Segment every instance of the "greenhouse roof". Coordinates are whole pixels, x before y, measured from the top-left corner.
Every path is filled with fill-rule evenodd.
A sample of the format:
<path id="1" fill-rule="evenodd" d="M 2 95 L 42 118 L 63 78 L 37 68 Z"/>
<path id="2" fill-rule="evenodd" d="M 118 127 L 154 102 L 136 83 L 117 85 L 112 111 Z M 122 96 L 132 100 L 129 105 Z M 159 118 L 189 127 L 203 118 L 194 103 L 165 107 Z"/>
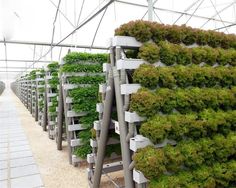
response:
<path id="1" fill-rule="evenodd" d="M 0 79 L 13 79 L 27 71 L 44 66 L 52 60 L 57 61 L 67 53 L 69 49 L 90 52 L 105 51 L 108 46 L 107 40 L 114 35 L 114 29 L 131 20 L 143 19 L 146 20 L 151 19 L 160 23 L 169 24 L 186 25 L 198 28 L 215 30 L 227 33 L 235 33 L 236 14 L 235 7 L 236 0 L 181 0 L 177 1 L 171 0 L 95 0 L 23 0 L 1 0 L 0 3 L 0 67 Z"/>

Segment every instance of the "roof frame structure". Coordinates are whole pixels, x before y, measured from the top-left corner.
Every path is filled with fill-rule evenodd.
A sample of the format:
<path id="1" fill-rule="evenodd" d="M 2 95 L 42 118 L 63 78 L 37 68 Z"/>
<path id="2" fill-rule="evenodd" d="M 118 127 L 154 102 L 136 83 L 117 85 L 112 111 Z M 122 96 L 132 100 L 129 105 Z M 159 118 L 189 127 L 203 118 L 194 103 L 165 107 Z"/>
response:
<path id="1" fill-rule="evenodd" d="M 181 14 L 188 16 L 191 16 L 192 14 L 186 12 L 173 10 L 170 9 L 160 8 L 154 6 L 154 8 L 153 6 L 154 10 L 156 10 L 168 12 L 172 13 Z M 146 5 L 135 3 L 133 3 L 125 1 L 119 0 L 115 0 L 115 2 L 131 5 L 145 8 L 148 8 L 148 6 Z M 193 15 L 192 17 L 199 18 L 207 20 L 217 21 L 218 22 L 222 22 L 221 20 L 214 18 L 197 15 Z M 233 24 L 234 22 L 223 20 L 223 22 L 230 24 Z"/>
<path id="2" fill-rule="evenodd" d="M 53 27 L 51 43 L 47 42 L 25 41 L 0 40 L 0 45 L 2 42 L 5 46 L 8 44 L 13 44 L 26 45 L 33 46 L 33 60 L 15 60 L 17 59 L 8 60 L 6 55 L 5 61 L 14 62 L 18 61 L 19 62 L 28 62 L 33 64 L 27 65 L 26 70 L 32 68 L 37 63 L 44 63 L 42 62 L 48 63 L 52 61 L 44 61 L 42 59 L 49 56 L 47 55 L 51 52 L 51 60 L 52 60 L 52 50 L 56 47 L 60 47 L 60 55 L 63 48 L 74 48 L 87 49 L 108 50 L 108 47 L 104 46 L 93 46 L 94 41 L 97 35 L 99 28 L 107 9 L 110 5 L 114 3 L 123 4 L 145 8 L 148 8 L 144 16 L 148 13 L 149 20 L 154 14 L 161 23 L 160 19 L 155 11 L 161 11 L 174 14 L 181 15 L 177 19 L 173 24 L 179 21 L 185 15 L 187 19 L 186 23 L 193 18 L 197 18 L 205 20 L 205 21 L 201 28 L 203 27 L 210 21 L 218 22 L 223 24 L 223 27 L 216 28 L 215 30 L 219 30 L 234 26 L 236 25 L 236 23 L 228 20 L 223 20 L 220 14 L 221 13 L 226 10 L 230 7 L 236 4 L 236 0 L 233 0 L 230 4 L 230 2 L 220 5 L 227 5 L 218 11 L 212 0 L 210 0 L 212 5 L 215 10 L 215 14 L 209 17 L 196 14 L 196 11 L 203 7 L 200 7 L 204 0 L 194 0 L 192 4 L 185 9 L 184 11 L 180 11 L 171 9 L 157 7 L 155 5 L 158 0 L 147 0 L 147 4 L 142 4 L 131 1 L 121 0 L 106 0 L 107 2 L 104 0 L 100 2 L 98 10 L 97 8 L 88 15 L 84 20 L 80 22 L 81 15 L 84 7 L 85 0 L 83 0 L 77 20 L 76 19 L 76 14 L 74 14 L 75 23 L 74 24 L 60 8 L 60 4 L 61 0 L 59 0 L 57 5 L 51 0 L 48 1 L 56 8 L 56 14 L 53 23 Z M 85 25 L 102 13 L 103 14 L 96 28 L 91 45 L 86 45 L 64 44 L 63 42 L 69 37 L 74 34 Z M 65 19 L 72 27 L 72 31 L 67 35 L 64 38 L 60 36 L 59 42 L 54 42 L 54 35 L 55 25 L 57 18 L 58 14 L 62 15 Z M 46 46 L 50 47 L 45 54 L 42 49 L 41 53 L 42 54 L 37 55 L 40 58 L 36 59 L 36 47 L 41 45 L 41 47 Z M 104 2 L 105 6 L 101 6 Z M 194 12 L 190 13 L 191 9 Z M 215 17 L 218 15 L 219 19 Z M 7 69 L 7 63 L 6 66 Z"/>

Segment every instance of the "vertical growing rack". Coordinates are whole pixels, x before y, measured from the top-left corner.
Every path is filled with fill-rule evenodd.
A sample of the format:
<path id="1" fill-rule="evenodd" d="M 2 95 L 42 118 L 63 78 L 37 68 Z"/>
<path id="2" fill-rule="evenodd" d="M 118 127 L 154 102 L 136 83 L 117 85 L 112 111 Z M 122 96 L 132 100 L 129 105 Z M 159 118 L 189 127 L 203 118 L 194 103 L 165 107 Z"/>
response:
<path id="1" fill-rule="evenodd" d="M 55 137 L 55 129 L 57 122 L 58 103 L 58 88 L 57 90 L 58 82 L 58 64 L 57 62 L 53 62 L 47 66 L 47 68 L 45 71 L 46 75 L 45 76 L 46 94 L 47 98 L 47 121 L 49 138 L 54 139 Z"/>
<path id="2" fill-rule="evenodd" d="M 176 119 L 167 121 L 165 118 L 179 118 L 189 113 L 201 117 L 202 113 L 206 113 L 206 108 L 211 108 L 216 111 L 209 113 L 222 113 L 221 110 L 230 110 L 224 112 L 233 118 L 230 114 L 236 112 L 231 110 L 235 110 L 235 96 L 233 76 L 235 69 L 230 73 L 231 66 L 235 66 L 235 62 L 236 53 L 235 49 L 228 49 L 223 42 L 225 48 L 215 48 L 216 41 L 210 41 L 209 46 L 200 47 L 193 42 L 196 38 L 195 33 L 189 28 L 178 28 L 178 31 L 169 31 L 168 39 L 164 38 L 157 38 L 162 34 L 160 30 L 165 26 L 151 25 L 160 27 L 154 33 L 158 44 L 156 44 L 152 41 L 145 34 L 143 37 L 148 39 L 142 39 L 149 42 L 144 44 L 137 41 L 134 37 L 126 36 L 117 36 L 112 39 L 110 48 L 111 64 L 110 74 L 113 81 L 108 84 L 109 90 L 106 91 L 106 102 L 103 109 L 111 112 L 112 102 L 107 102 L 116 100 L 116 107 L 118 115 L 118 121 L 115 125 L 116 132 L 120 135 L 125 186 L 130 188 L 135 187 L 147 187 L 151 185 L 153 187 L 165 186 L 169 183 L 180 178 L 178 185 L 202 185 L 202 179 L 198 180 L 194 175 L 202 170 L 202 166 L 199 167 L 197 173 L 186 161 L 193 156 L 191 148 L 184 148 L 184 144 L 195 149 L 204 150 L 207 142 L 211 143 L 216 156 L 218 152 L 216 141 L 220 136 L 223 141 L 228 139 L 228 143 L 235 142 L 230 139 L 231 134 L 235 136 L 235 131 L 232 127 L 228 129 L 230 135 L 225 136 L 225 132 L 218 128 L 213 134 L 210 130 L 207 137 L 201 131 L 199 126 L 205 123 L 206 119 L 201 120 L 196 119 L 189 124 L 176 125 Z M 98 145 L 98 152 L 94 175 L 90 186 L 94 188 L 99 187 L 102 173 L 102 167 L 104 159 L 104 149 L 99 149 L 105 146 L 105 140 L 107 139 L 108 121 L 111 118 L 109 114 L 103 116 L 101 130 L 101 139 Z M 132 34 L 140 37 L 141 33 L 137 28 L 146 33 L 151 23 L 148 22 L 136 21 L 123 26 L 119 32 L 128 35 L 126 29 L 130 29 Z M 174 34 L 182 29 L 191 30 L 190 39 L 186 37 L 185 43 L 180 41 L 177 45 L 165 40 L 177 40 Z M 193 182 L 181 182 L 181 171 L 189 173 Z M 207 94 L 198 98 L 200 94 L 196 92 L 207 92 L 216 93 L 211 96 L 216 101 L 206 102 L 209 100 Z M 235 149 L 234 152 L 226 154 L 228 163 L 235 165 L 235 160 L 231 161 L 235 153 Z M 218 175 L 214 175 L 211 168 L 212 166 L 207 167 L 200 163 L 202 165 L 207 168 L 207 172 L 220 181 Z M 181 129 L 181 134 L 185 133 L 185 129 L 189 129 L 185 136 L 179 136 L 180 132 L 178 129 L 180 125 L 187 126 Z M 235 185 L 235 179 L 229 178 L 228 184 Z M 213 165 L 218 162 L 217 157 L 211 157 Z M 184 93 L 192 90 L 186 100 Z M 199 144 L 201 142 L 201 149 L 197 146 L 193 146 L 195 141 Z M 112 90 L 115 94 L 115 99 L 109 96 Z M 228 104 L 224 99 L 230 98 L 232 105 Z M 138 84 L 133 76 L 139 74 Z M 215 38 L 219 37 L 219 33 L 211 33 Z M 223 125 L 215 117 L 215 124 Z M 195 128 L 200 136 L 193 136 Z M 233 167 L 228 167 L 231 174 L 235 174 L 231 168 L 236 169 Z M 173 79 L 168 75 L 171 73 L 166 71 L 173 71 Z M 230 119 L 227 125 L 234 126 Z M 129 50 L 134 50 L 135 54 L 130 54 Z M 145 60 L 132 58 L 144 57 Z M 207 32 L 198 30 L 208 36 Z M 168 130 L 168 122 L 172 127 Z M 141 83 L 146 87 L 141 89 Z M 177 166 L 171 171 L 173 167 L 173 163 Z M 218 91 L 214 86 L 220 87 Z M 232 75 L 226 78 L 226 74 Z M 221 184 L 221 182 L 216 182 L 216 184 Z M 194 142 L 189 144 L 190 140 Z M 210 122 L 209 126 L 213 126 Z M 233 148 L 232 144 L 229 148 Z"/>
<path id="3" fill-rule="evenodd" d="M 36 114 L 36 83 L 35 85 L 36 77 L 36 71 L 34 70 L 30 72 L 28 78 L 29 76 L 29 84 L 30 82 L 29 91 L 29 100 L 30 100 L 29 104 L 30 108 L 29 110 L 33 117 L 35 118 Z"/>
<path id="4" fill-rule="evenodd" d="M 32 80 L 32 115 L 35 119 L 36 117 L 36 79 Z"/>
<path id="5" fill-rule="evenodd" d="M 99 84 L 99 90 L 100 100 L 96 106 L 96 110 L 99 114 L 99 120 L 94 121 L 93 128 L 95 134 L 94 138 L 90 139 L 90 145 L 92 148 L 92 153 L 87 155 L 88 169 L 88 176 L 89 186 L 92 187 L 93 185 L 93 180 L 95 172 L 96 163 L 102 163 L 97 160 L 99 143 L 100 141 L 104 144 L 102 148 L 104 153 L 104 163 L 101 168 L 102 168 L 102 174 L 108 177 L 115 186 L 118 186 L 116 182 L 111 179 L 108 175 L 108 173 L 119 171 L 123 169 L 123 163 L 121 159 L 120 142 L 119 138 L 116 134 L 115 125 L 118 125 L 117 118 L 117 112 L 115 106 L 115 102 L 111 108 L 106 108 L 108 103 L 113 102 L 110 100 L 106 100 L 106 98 L 112 98 L 114 93 L 110 93 L 111 75 L 110 76 L 111 63 L 103 63 L 103 71 L 106 75 L 106 84 Z M 108 116 L 105 123 L 107 126 L 107 135 L 106 139 L 103 139 L 104 136 L 102 131 L 104 124 L 103 117 Z"/>
<path id="6" fill-rule="evenodd" d="M 118 133 L 120 137 L 122 157 L 122 163 L 124 175 L 125 183 L 125 187 L 133 187 L 134 185 L 132 177 L 132 170 L 130 170 L 131 160 L 131 152 L 129 148 L 129 139 L 135 135 L 136 131 L 133 123 L 128 126 L 125 120 L 124 112 L 128 109 L 129 105 L 129 101 L 130 95 L 134 90 L 139 88 L 139 85 L 135 85 L 130 89 L 125 92 L 123 87 L 121 92 L 121 85 L 126 87 L 128 83 L 128 76 L 126 70 L 134 69 L 144 62 L 142 61 L 128 62 L 122 63 L 122 58 L 124 58 L 124 54 L 122 49 L 132 49 L 139 48 L 142 44 L 138 42 L 132 37 L 114 37 L 111 41 L 110 51 L 111 63 L 110 69 L 108 66 L 109 74 L 109 82 L 107 86 L 109 88 L 106 92 L 106 96 L 105 101 L 108 101 L 104 105 L 104 110 L 111 111 L 112 107 L 113 109 L 114 100 L 116 101 L 116 105 L 118 120 L 114 122 L 116 133 Z M 103 164 L 104 162 L 105 150 L 98 149 L 97 162 L 95 166 L 94 175 L 90 186 L 96 188 L 94 187 L 99 187 L 102 174 L 103 174 Z M 104 115 L 102 120 L 101 133 L 102 137 L 98 145 L 98 148 L 104 148 L 106 144 L 105 144 L 108 134 L 109 124 L 111 119 L 111 114 L 107 113 L 110 115 Z M 120 171 L 120 168 L 115 169 Z M 125 65 L 127 67 L 121 67 Z M 113 98 L 112 96 L 116 96 Z"/>
<path id="7" fill-rule="evenodd" d="M 75 166 L 86 159 L 86 155 L 91 152 L 91 148 L 89 144 L 92 134 L 90 130 L 92 127 L 93 121 L 97 119 L 98 117 L 95 107 L 98 93 L 98 84 L 105 81 L 105 76 L 102 72 L 103 55 L 96 54 L 80 53 L 73 53 L 75 52 L 69 54 L 64 58 L 65 62 L 61 61 L 60 75 L 60 79 L 62 87 L 63 100 L 59 101 L 63 101 L 66 129 L 67 135 L 67 139 L 69 151 L 69 162 Z"/>
<path id="8" fill-rule="evenodd" d="M 37 71 L 36 74 L 36 94 L 37 92 L 36 99 L 37 103 L 38 119 L 38 124 L 41 126 L 43 126 L 44 120 L 44 103 L 45 87 L 45 83 L 44 78 L 45 74 L 43 70 L 39 71 Z M 46 131 L 46 124 L 45 127 L 42 128 Z"/>
<path id="9" fill-rule="evenodd" d="M 75 147 L 79 146 L 81 145 L 81 141 L 76 135 L 76 131 L 80 131 L 85 129 L 81 124 L 77 123 L 79 117 L 86 115 L 86 113 L 84 112 L 80 113 L 76 113 L 72 108 L 72 103 L 73 103 L 72 99 L 68 96 L 68 91 L 72 89 L 74 89 L 78 86 L 68 83 L 67 78 L 73 76 L 73 73 L 69 74 L 63 73 L 61 76 L 63 91 L 63 95 L 65 120 L 67 136 L 68 149 L 69 159 L 69 163 L 75 165 L 73 166 L 77 166 L 79 162 L 83 161 L 83 159 L 77 157 L 73 154 Z"/>
<path id="10" fill-rule="evenodd" d="M 32 81 L 30 77 L 30 76 L 29 74 L 27 78 L 28 92 L 27 90 L 28 95 L 28 97 L 27 95 L 28 101 L 27 106 L 30 113 L 32 114 L 32 91 L 31 93 L 32 89 Z"/>
<path id="11" fill-rule="evenodd" d="M 29 86 L 29 82 L 27 77 L 29 76 L 27 75 L 25 75 L 23 81 L 23 97 L 22 95 L 24 103 L 24 104 L 27 109 L 29 108 L 28 103 L 29 105 L 29 97 L 28 99 L 29 92 L 28 94 L 29 89 L 28 91 Z"/>

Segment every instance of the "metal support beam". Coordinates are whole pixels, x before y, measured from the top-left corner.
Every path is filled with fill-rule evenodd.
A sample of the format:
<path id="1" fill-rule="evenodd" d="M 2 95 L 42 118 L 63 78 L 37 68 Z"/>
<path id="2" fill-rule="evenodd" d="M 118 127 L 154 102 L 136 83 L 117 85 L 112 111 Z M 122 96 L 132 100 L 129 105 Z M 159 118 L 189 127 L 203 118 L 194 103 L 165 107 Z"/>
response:
<path id="1" fill-rule="evenodd" d="M 197 4 L 200 0 L 197 0 L 194 2 L 184 10 L 184 14 L 185 13 L 188 11 Z M 179 19 L 184 15 L 182 13 L 175 21 L 174 23 L 173 21 L 173 25 L 177 23 Z"/>
<path id="2" fill-rule="evenodd" d="M 0 69 L 7 69 L 5 68 L 12 69 L 25 69 L 27 67 L 6 67 L 2 66 L 4 67 L 0 67 Z M 29 68 L 32 69 L 36 69 L 34 68 Z"/>
<path id="3" fill-rule="evenodd" d="M 52 44 L 47 42 L 43 42 L 29 41 L 8 41 L 0 40 L 0 43 L 4 43 L 5 42 L 7 44 L 14 44 L 29 45 L 46 46 L 50 46 L 52 45 L 54 47 L 60 47 L 71 48 L 73 45 L 73 48 L 80 48 L 85 49 L 89 49 L 92 47 L 89 45 L 83 45 L 67 44 L 58 44 L 54 43 Z M 92 49 L 104 50 L 108 50 L 108 47 L 100 46 L 93 46 Z M 39 62 L 38 59 L 37 62 Z"/>
<path id="4" fill-rule="evenodd" d="M 216 31 L 223 29 L 228 28 L 235 26 L 236 26 L 236 23 L 228 25 L 227 26 L 221 27 L 214 29 Z"/>
<path id="5" fill-rule="evenodd" d="M 171 13 L 174 14 L 172 13 L 178 14 L 182 14 L 187 16 L 191 16 L 192 14 L 180 11 L 173 10 L 169 9 L 162 8 L 158 8 L 154 6 L 154 8 L 153 6 L 154 10 L 157 10 Z M 120 0 L 114 0 L 119 3 L 126 4 L 130 5 L 135 6 L 146 8 L 148 8 L 148 6 L 146 5 L 134 3 L 129 2 Z M 197 15 L 193 15 L 193 17 L 202 19 L 215 21 L 219 22 L 223 22 L 219 19 L 213 18 L 213 17 L 211 18 L 203 16 Z M 233 24 L 233 22 L 228 21 L 224 20 L 222 21 L 229 24 Z"/>
<path id="6" fill-rule="evenodd" d="M 19 71 L 21 70 L 17 71 L 18 70 L 14 71 L 8 70 L 9 71 L 3 70 L 4 71 L 0 70 L 1 73 L 7 73 L 5 72 L 10 73 L 22 73 L 27 71 Z"/>
<path id="7" fill-rule="evenodd" d="M 58 6 L 51 0 L 49 0 L 53 6 L 58 9 L 59 12 L 67 21 L 74 29 L 75 27 L 75 26 L 63 12 L 59 9 L 58 8 Z"/>
<path id="8" fill-rule="evenodd" d="M 210 20 L 214 20 L 215 18 L 214 17 L 218 15 L 220 13 L 224 11 L 236 3 L 236 1 L 234 0 L 234 2 L 227 6 L 223 8 L 216 13 L 212 16 L 209 18 L 208 19 L 200 28 L 203 28 Z M 223 20 L 218 21 L 220 22 L 229 23 L 224 21 Z M 232 22 L 228 24 L 233 24 L 233 22 Z"/>
<path id="9" fill-rule="evenodd" d="M 11 62 L 21 62 L 19 63 L 24 62 L 24 63 L 27 62 L 34 62 L 34 60 L 26 60 L 20 59 L 22 60 L 18 59 L 20 60 L 13 59 L 9 59 L 6 61 Z M 49 63 L 52 61 L 47 61 L 42 60 L 38 61 L 38 63 Z M 1 59 L 0 58 L 0 62 L 5 62 L 5 60 Z"/>

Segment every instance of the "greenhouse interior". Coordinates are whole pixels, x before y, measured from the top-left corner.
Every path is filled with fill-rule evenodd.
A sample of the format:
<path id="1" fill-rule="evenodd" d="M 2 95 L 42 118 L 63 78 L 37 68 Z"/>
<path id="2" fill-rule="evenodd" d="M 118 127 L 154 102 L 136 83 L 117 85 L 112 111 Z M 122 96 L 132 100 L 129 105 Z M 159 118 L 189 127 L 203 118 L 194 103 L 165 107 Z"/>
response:
<path id="1" fill-rule="evenodd" d="M 236 4 L 236 0 L 92 0 L 0 0 L 0 188 L 236 188 L 236 67 Z"/>

